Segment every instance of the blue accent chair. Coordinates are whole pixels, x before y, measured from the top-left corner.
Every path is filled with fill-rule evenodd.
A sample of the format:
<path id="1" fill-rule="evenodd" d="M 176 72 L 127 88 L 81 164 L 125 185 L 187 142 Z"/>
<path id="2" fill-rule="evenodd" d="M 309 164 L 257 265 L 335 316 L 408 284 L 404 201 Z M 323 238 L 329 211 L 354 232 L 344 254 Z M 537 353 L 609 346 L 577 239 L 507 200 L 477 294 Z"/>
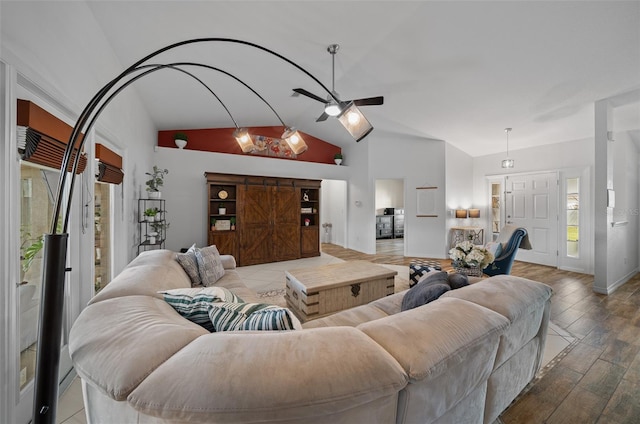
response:
<path id="1" fill-rule="evenodd" d="M 515 228 L 507 228 L 510 226 L 504 226 L 501 231 L 501 235 L 513 231 L 501 252 L 499 252 L 493 263 L 489 264 L 483 271 L 483 273 L 490 276 L 499 275 L 507 275 L 511 273 L 512 265 L 519 247 L 525 248 L 524 244 L 528 245 L 529 250 L 531 248 L 528 241 L 527 229 L 521 227 Z M 499 235 L 497 242 L 501 242 L 501 238 Z"/>

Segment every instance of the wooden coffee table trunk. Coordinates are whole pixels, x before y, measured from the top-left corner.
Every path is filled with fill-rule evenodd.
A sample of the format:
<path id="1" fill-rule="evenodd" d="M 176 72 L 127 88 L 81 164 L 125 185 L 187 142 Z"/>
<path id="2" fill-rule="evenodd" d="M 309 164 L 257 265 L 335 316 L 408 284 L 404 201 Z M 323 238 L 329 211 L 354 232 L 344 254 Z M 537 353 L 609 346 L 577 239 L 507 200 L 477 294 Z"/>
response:
<path id="1" fill-rule="evenodd" d="M 398 272 L 366 261 L 350 261 L 342 263 L 285 271 L 286 281 L 286 289 L 285 298 L 289 307 L 303 322 L 325 316 L 342 310 L 361 305 L 394 293 L 394 277 Z"/>

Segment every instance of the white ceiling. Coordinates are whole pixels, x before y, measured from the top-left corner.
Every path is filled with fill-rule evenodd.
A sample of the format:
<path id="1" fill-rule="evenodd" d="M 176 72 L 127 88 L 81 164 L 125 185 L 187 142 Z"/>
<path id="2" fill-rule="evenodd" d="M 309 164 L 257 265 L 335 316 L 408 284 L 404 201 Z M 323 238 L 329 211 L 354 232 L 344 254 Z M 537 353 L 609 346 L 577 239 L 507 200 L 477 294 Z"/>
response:
<path id="1" fill-rule="evenodd" d="M 196 37 L 228 37 L 254 42 L 284 55 L 309 71 L 331 88 L 331 58 L 325 49 L 333 42 L 342 46 L 336 58 L 336 89 L 344 99 L 384 95 L 385 105 L 362 108 L 379 134 L 392 140 L 397 134 L 445 140 L 473 156 L 505 151 L 505 127 L 514 127 L 509 137 L 511 149 L 594 137 L 594 101 L 640 89 L 640 2 L 520 2 L 334 1 L 258 2 L 232 1 L 90 1 L 89 7 L 123 67 L 170 43 Z M 256 49 L 225 43 L 206 43 L 185 47 L 162 55 L 154 62 L 195 61 L 219 67 L 244 80 L 269 101 L 286 123 L 338 145 L 354 142 L 335 119 L 315 123 L 323 105 L 303 96 L 291 97 L 291 88 L 302 87 L 325 98 L 322 88 L 296 68 Z M 135 86 L 158 129 L 229 127 L 234 125 L 216 100 L 196 82 L 177 72 L 166 70 L 140 80 Z M 243 86 L 218 72 L 193 70 L 223 100 L 240 126 L 276 125 L 280 123 L 270 110 Z M 637 95 L 615 112 L 615 130 L 640 130 L 640 100 Z"/>

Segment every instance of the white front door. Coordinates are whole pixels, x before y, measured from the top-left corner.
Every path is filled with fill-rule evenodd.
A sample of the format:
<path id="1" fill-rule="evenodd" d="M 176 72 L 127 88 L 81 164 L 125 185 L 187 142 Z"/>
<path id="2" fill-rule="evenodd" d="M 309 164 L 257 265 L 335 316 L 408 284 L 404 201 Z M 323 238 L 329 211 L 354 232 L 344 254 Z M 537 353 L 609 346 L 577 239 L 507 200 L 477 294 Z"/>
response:
<path id="1" fill-rule="evenodd" d="M 558 184 L 558 177 L 556 172 L 508 176 L 505 180 L 505 207 L 506 223 L 524 227 L 527 231 L 532 246 L 531 250 L 519 249 L 516 258 L 518 260 L 557 267 L 558 261 L 558 200 L 557 196 Z"/>

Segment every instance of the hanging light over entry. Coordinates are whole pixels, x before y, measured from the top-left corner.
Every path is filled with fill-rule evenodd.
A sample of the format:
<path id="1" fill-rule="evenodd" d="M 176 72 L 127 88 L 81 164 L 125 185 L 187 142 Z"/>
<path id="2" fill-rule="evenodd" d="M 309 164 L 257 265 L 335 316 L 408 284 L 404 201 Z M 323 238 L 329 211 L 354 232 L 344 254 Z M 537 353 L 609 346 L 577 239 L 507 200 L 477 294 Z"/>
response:
<path id="1" fill-rule="evenodd" d="M 502 162 L 502 168 L 514 168 L 514 160 L 509 158 L 509 132 L 512 131 L 512 128 L 505 128 L 506 135 L 507 141 L 507 157 Z"/>

